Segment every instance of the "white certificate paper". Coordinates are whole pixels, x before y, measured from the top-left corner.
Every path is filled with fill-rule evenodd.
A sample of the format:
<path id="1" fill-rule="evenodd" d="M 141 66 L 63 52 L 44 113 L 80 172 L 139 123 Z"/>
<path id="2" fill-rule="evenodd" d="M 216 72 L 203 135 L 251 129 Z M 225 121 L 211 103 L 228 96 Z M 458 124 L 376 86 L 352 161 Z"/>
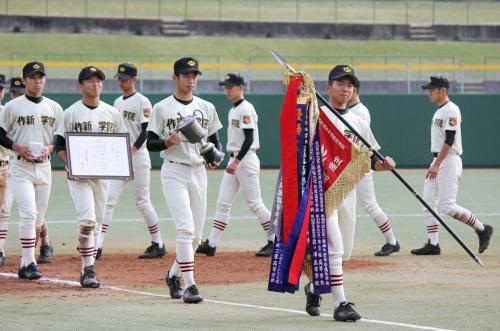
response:
<path id="1" fill-rule="evenodd" d="M 133 180 L 133 171 L 129 139 L 129 133 L 118 133 L 114 134 L 104 133 L 81 133 L 65 132 L 69 172 L 68 177 L 74 179 L 110 179 Z"/>

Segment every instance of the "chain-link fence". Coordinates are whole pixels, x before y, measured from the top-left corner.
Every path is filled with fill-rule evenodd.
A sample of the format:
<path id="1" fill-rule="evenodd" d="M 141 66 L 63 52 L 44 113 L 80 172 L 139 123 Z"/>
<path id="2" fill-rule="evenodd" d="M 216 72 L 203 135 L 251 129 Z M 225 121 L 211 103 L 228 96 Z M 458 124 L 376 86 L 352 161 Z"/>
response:
<path id="1" fill-rule="evenodd" d="M 500 93 L 500 57 L 484 57 L 471 64 L 460 63 L 455 57 L 411 56 L 319 56 L 300 57 L 285 54 L 289 62 L 297 69 L 307 71 L 320 88 L 325 83 L 329 71 L 335 64 L 346 63 L 353 65 L 363 84 L 363 91 L 373 93 L 422 93 L 420 86 L 429 76 L 440 74 L 449 78 L 452 84 L 451 91 L 455 93 Z M 36 59 L 46 64 L 50 80 L 61 80 L 60 84 L 53 86 L 54 92 L 69 92 L 76 91 L 76 78 L 80 69 L 85 65 L 92 64 L 102 68 L 108 78 L 114 77 L 118 63 L 125 62 L 134 62 L 139 68 L 139 86 L 143 92 L 164 92 L 166 82 L 171 81 L 172 63 L 182 55 L 177 54 L 134 56 L 117 54 L 41 53 L 18 53 L 0 56 L 0 72 L 10 77 L 20 75 L 22 66 L 27 62 Z M 241 72 L 247 82 L 247 89 L 252 92 L 274 92 L 283 90 L 282 80 L 283 74 L 282 66 L 271 62 L 268 56 L 251 56 L 246 63 L 224 63 L 218 55 L 196 55 L 200 61 L 203 74 L 199 84 L 199 90 L 205 92 L 216 92 L 220 90 L 216 82 L 224 77 L 227 72 Z M 115 89 L 111 82 L 107 82 L 109 88 Z"/>
<path id="2" fill-rule="evenodd" d="M 190 19 L 257 21 L 308 22 L 343 23 L 372 23 L 417 24 L 431 24 L 500 25 L 500 1 L 492 0 L 467 1 L 461 0 L 357 0 L 353 1 L 341 0 L 139 0 L 5 0 L 0 0 L 0 15 L 59 16 L 94 17 L 129 18 Z"/>

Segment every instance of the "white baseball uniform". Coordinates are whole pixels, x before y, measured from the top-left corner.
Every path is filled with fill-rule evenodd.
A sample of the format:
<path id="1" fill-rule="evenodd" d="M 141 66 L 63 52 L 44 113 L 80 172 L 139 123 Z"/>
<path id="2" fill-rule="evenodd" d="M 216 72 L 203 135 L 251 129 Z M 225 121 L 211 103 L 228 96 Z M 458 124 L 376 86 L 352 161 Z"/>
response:
<path id="1" fill-rule="evenodd" d="M 446 130 L 455 131 L 455 139 L 448 154 L 440 165 L 439 170 L 435 179 L 424 179 L 423 198 L 434 210 L 437 207 L 446 214 L 480 231 L 484 229 L 483 224 L 477 220 L 475 216 L 468 210 L 460 206 L 456 202 L 459 183 L 462 172 L 462 161 L 460 157 L 462 153 L 461 124 L 461 114 L 458 106 L 450 101 L 437 109 L 433 117 L 431 125 L 431 151 L 435 156 L 440 152 L 446 137 Z M 425 207 L 424 209 L 424 219 L 429 240 L 434 245 L 438 244 L 438 229 L 439 223 Z"/>
<path id="2" fill-rule="evenodd" d="M 76 210 L 77 218 L 80 228 L 87 228 L 89 233 L 84 236 L 80 230 L 79 239 L 79 247 L 83 262 L 83 268 L 93 264 L 93 258 L 97 248 L 99 233 L 103 218 L 109 185 L 109 181 L 100 179 L 84 179 L 80 180 L 68 180 L 69 190 Z M 121 115 L 115 108 L 101 101 L 98 107 L 92 109 L 88 107 L 80 100 L 71 105 L 64 113 L 64 119 L 58 127 L 57 134 L 64 137 L 65 132 L 88 132 L 111 133 L 122 133 L 126 131 Z"/>
<path id="3" fill-rule="evenodd" d="M 365 175 L 357 185 L 356 190 L 356 195 L 362 205 L 365 212 L 370 216 L 384 236 L 387 242 L 392 245 L 396 245 L 396 239 L 392 230 L 389 219 L 381 208 L 376 200 L 373 178 L 373 170 L 365 174 Z M 366 106 L 359 102 L 348 109 L 353 113 L 365 120 L 369 127 L 371 124 L 371 117 L 369 111 Z"/>
<path id="4" fill-rule="evenodd" d="M 239 164 L 234 175 L 224 172 L 220 187 L 214 221 L 209 238 L 209 243 L 211 247 L 216 247 L 219 240 L 230 219 L 230 209 L 235 197 L 241 189 L 244 193 L 246 204 L 257 217 L 266 234 L 267 240 L 272 242 L 274 235 L 267 234 L 270 224 L 270 212 L 265 206 L 261 198 L 260 181 L 260 161 L 255 151 L 259 148 L 258 116 L 252 104 L 246 100 L 242 100 L 231 108 L 228 114 L 228 125 L 227 134 L 228 140 L 226 149 L 230 156 L 229 163 L 237 156 L 245 139 L 244 129 L 253 129 L 253 142 L 250 148 Z"/>
<path id="5" fill-rule="evenodd" d="M 169 272 L 179 277 L 182 271 L 185 286 L 188 287 L 194 284 L 194 246 L 200 242 L 206 215 L 207 193 L 207 177 L 203 159 L 200 155 L 201 144 L 192 144 L 187 141 L 180 131 L 181 143 L 177 145 L 173 145 L 162 151 L 160 155 L 164 160 L 161 170 L 161 181 L 166 202 L 176 227 L 176 260 Z M 219 120 L 218 115 L 213 104 L 195 96 L 190 102 L 181 102 L 172 95 L 154 105 L 153 114 L 147 129 L 164 139 L 168 133 L 176 128 L 180 118 L 179 114 L 185 116 L 194 114 L 206 132 L 205 139 L 218 131 L 222 126 Z"/>
<path id="6" fill-rule="evenodd" d="M 0 252 L 4 253 L 4 246 L 8 231 L 8 219 L 10 215 L 9 210 L 11 209 L 7 209 L 8 189 L 8 164 L 11 155 L 10 151 L 2 146 L 0 146 Z M 0 112 L 4 111 L 3 110 L 3 105 L 0 104 Z"/>
<path id="7" fill-rule="evenodd" d="M 10 183 L 14 197 L 18 207 L 20 219 L 19 235 L 23 249 L 23 255 L 20 266 L 26 266 L 35 261 L 34 254 L 34 249 L 36 242 L 36 227 L 41 227 L 47 209 L 51 186 L 51 165 L 48 158 L 42 161 L 25 161 L 15 152 L 9 169 L 10 175 Z M 33 150 L 36 145 L 46 146 L 51 145 L 58 125 L 62 119 L 62 109 L 59 104 L 46 97 L 42 97 L 41 101 L 37 103 L 28 99 L 25 94 L 7 103 L 0 119 L 0 125 L 14 142 L 18 144 L 30 145 Z"/>
<path id="8" fill-rule="evenodd" d="M 159 220 L 158 216 L 152 205 L 150 197 L 150 175 L 151 163 L 148 151 L 145 142 L 132 157 L 132 161 L 134 172 L 134 178 L 133 183 L 136 202 L 136 206 L 143 216 L 145 220 L 152 238 L 152 241 L 158 243 L 160 247 L 164 246 L 161 238 Z M 152 106 L 149 100 L 139 92 L 136 92 L 132 95 L 127 97 L 121 96 L 115 100 L 114 106 L 121 114 L 126 128 L 130 135 L 130 140 L 132 148 L 142 131 L 142 124 L 148 123 L 151 116 Z M 128 182 L 123 180 L 114 180 L 110 182 L 109 191 L 106 204 L 99 247 L 102 248 L 106 232 L 112 220 L 113 211 L 118 201 L 121 194 Z"/>
<path id="9" fill-rule="evenodd" d="M 356 218 L 356 190 L 353 189 L 344 199 L 338 210 L 338 221 L 343 240 L 343 260 L 345 261 L 350 259 L 352 252 L 355 232 Z M 381 149 L 373 134 L 367 122 L 362 118 L 356 115 L 348 109 L 346 112 L 342 113 L 342 117 L 376 150 Z M 325 106 L 321 107 L 328 117 L 341 132 L 361 151 L 368 151 L 367 147 L 362 142 L 357 136 L 353 133 L 327 108 Z"/>

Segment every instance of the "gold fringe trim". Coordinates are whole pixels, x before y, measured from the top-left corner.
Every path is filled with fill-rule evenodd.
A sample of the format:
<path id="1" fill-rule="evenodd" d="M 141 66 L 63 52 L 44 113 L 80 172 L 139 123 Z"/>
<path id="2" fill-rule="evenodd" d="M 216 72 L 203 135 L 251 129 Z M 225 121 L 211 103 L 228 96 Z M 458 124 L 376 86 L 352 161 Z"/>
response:
<path id="1" fill-rule="evenodd" d="M 360 152 L 353 144 L 352 149 L 352 158 L 348 166 L 344 170 L 329 190 L 325 194 L 325 204 L 327 216 L 332 214 L 334 210 L 338 209 L 340 205 L 350 191 L 354 189 L 356 185 L 370 169 L 370 158 L 368 152 Z"/>

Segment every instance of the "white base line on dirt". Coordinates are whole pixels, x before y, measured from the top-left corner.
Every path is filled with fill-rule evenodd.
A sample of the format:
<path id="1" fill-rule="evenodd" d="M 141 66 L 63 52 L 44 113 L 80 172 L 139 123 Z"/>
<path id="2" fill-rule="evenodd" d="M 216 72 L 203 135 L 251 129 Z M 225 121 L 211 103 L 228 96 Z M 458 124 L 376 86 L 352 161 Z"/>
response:
<path id="1" fill-rule="evenodd" d="M 387 216 L 390 218 L 408 218 L 423 217 L 423 214 L 388 214 Z M 51 224 L 77 224 L 77 220 L 50 220 L 49 218 L 48 223 Z M 132 218 L 130 219 L 113 219 L 113 222 L 144 222 L 143 218 Z M 255 215 L 249 215 L 247 216 L 231 216 L 231 219 L 238 220 L 242 220 L 255 219 Z M 493 217 L 500 216 L 500 213 L 476 213 L 475 215 L 479 217 Z M 161 221 L 173 221 L 173 218 L 160 218 Z M 363 218 L 369 218 L 369 215 L 361 214 L 356 217 Z M 211 221 L 214 217 L 207 217 L 206 220 Z M 9 224 L 20 224 L 16 221 L 14 222 L 9 222 Z"/>
<path id="2" fill-rule="evenodd" d="M 307 315 L 307 313 L 303 311 L 282 308 L 274 307 L 269 307 L 256 305 L 231 302 L 204 298 L 204 302 L 207 302 L 224 305 L 262 310 L 283 312 L 303 315 Z M 440 328 L 416 325 L 412 324 L 395 322 L 367 319 L 362 318 L 360 322 L 375 324 L 379 324 L 420 330 L 439 331 L 452 331 L 454 330 Z M 103 286 L 102 289 L 133 294 L 153 297 L 166 298 L 170 299 L 170 295 L 159 294 L 141 291 L 132 290 L 111 286 Z M 36 281 L 40 281 L 52 284 L 63 285 L 77 287 L 81 286 L 79 282 L 53 278 L 43 277 Z M 0 277 L 13 278 L 17 279 L 18 275 L 14 273 L 0 273 Z M 321 317 L 333 318 L 331 314 L 321 314 Z"/>

